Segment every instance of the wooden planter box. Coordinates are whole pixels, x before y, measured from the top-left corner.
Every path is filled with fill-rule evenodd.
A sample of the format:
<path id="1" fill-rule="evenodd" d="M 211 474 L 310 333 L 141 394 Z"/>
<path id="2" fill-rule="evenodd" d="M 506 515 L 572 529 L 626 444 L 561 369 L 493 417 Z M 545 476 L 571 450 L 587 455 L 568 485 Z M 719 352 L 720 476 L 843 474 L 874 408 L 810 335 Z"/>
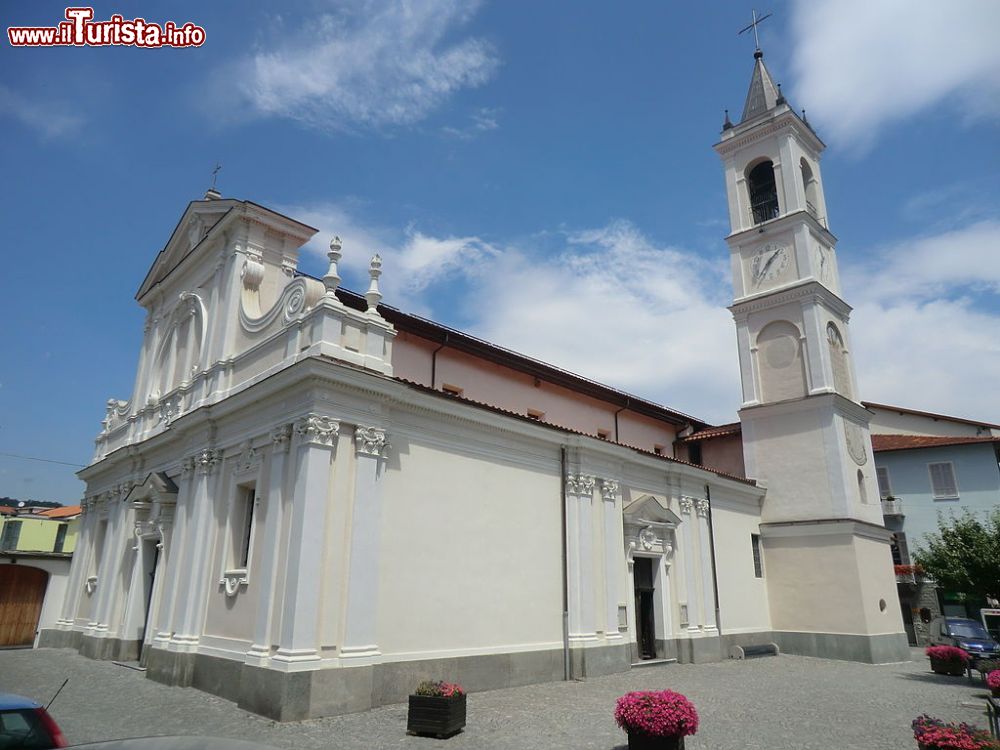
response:
<path id="1" fill-rule="evenodd" d="M 930 661 L 932 671 L 938 674 L 956 676 L 964 676 L 966 672 L 966 667 L 964 663 L 959 661 L 947 661 L 931 658 Z"/>
<path id="2" fill-rule="evenodd" d="M 629 750 L 684 750 L 685 745 L 684 740 L 684 736 L 672 736 L 666 737 L 652 736 L 645 734 L 628 732 L 628 746 Z"/>
<path id="3" fill-rule="evenodd" d="M 466 695 L 456 698 L 410 695 L 407 722 L 407 733 L 432 735 L 442 739 L 460 731 L 466 725 Z"/>

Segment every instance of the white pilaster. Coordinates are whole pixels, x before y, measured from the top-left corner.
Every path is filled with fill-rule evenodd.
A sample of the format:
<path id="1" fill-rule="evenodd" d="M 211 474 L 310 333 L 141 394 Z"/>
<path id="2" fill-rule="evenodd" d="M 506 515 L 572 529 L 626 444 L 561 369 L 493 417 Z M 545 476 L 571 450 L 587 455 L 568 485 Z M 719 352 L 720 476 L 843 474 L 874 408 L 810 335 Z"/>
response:
<path id="1" fill-rule="evenodd" d="M 694 536 L 692 527 L 695 522 L 693 517 L 694 499 L 684 496 L 679 499 L 679 506 L 682 517 L 683 550 L 681 550 L 681 558 L 683 562 L 686 591 L 688 619 L 687 628 L 689 632 L 699 632 L 700 610 L 698 606 L 698 593 L 695 578 L 695 555 Z"/>
<path id="2" fill-rule="evenodd" d="M 355 494 L 352 513 L 350 554 L 348 580 L 346 623 L 343 643 L 340 653 L 342 659 L 367 659 L 380 655 L 376 632 L 382 501 L 382 480 L 385 469 L 385 454 L 388 447 L 385 430 L 377 427 L 356 426 L 355 431 Z"/>
<path id="3" fill-rule="evenodd" d="M 567 540 L 569 576 L 569 639 L 572 643 L 596 640 L 594 600 L 593 497 L 595 477 L 586 475 L 567 475 L 566 480 L 567 512 Z"/>
<path id="4" fill-rule="evenodd" d="M 331 473 L 340 425 L 339 421 L 329 416 L 310 414 L 298 420 L 294 428 L 297 441 L 297 461 L 291 510 L 290 529 L 279 646 L 272 659 L 272 664 L 286 671 L 298 671 L 318 668 L 320 663 L 318 648 L 318 633 L 322 583 L 322 564 L 326 525 L 325 519 L 329 496 Z"/>
<path id="5" fill-rule="evenodd" d="M 621 569 L 621 548 L 619 530 L 621 526 L 621 512 L 618 507 L 619 483 L 613 480 L 602 480 L 601 486 L 604 530 L 605 572 L 605 636 L 610 639 L 618 639 L 622 637 L 618 629 L 618 610 Z"/>
<path id="6" fill-rule="evenodd" d="M 702 581 L 702 614 L 705 631 L 717 631 L 715 608 L 716 604 L 714 591 L 713 568 L 709 522 L 710 505 L 707 499 L 701 498 L 694 501 L 697 510 Z"/>
<path id="7" fill-rule="evenodd" d="M 183 554 L 188 564 L 188 574 L 182 578 L 181 587 L 178 591 L 179 617 L 175 616 L 176 623 L 170 646 L 172 650 L 191 651 L 196 648 L 201 634 L 209 588 L 215 580 L 209 569 L 217 530 L 214 509 L 214 494 L 211 487 L 215 477 L 215 470 L 220 460 L 218 452 L 211 448 L 206 448 L 187 461 L 194 468 Z"/>
<path id="8" fill-rule="evenodd" d="M 187 520 L 191 513 L 190 507 L 194 477 L 194 464 L 188 460 L 184 466 L 175 507 L 173 522 L 168 535 L 164 533 L 162 554 L 166 556 L 163 566 L 165 580 L 160 606 L 157 611 L 155 629 L 154 646 L 166 647 L 179 624 L 183 597 L 187 595 L 189 582 L 184 576 L 184 555 L 187 532 Z"/>
<path id="9" fill-rule="evenodd" d="M 121 567 L 127 545 L 132 541 L 130 509 L 121 502 L 122 498 L 120 488 L 116 488 L 109 496 L 108 528 L 104 544 L 104 552 L 101 571 L 98 572 L 98 597 L 96 617 L 92 617 L 95 623 L 93 634 L 98 637 L 107 637 L 116 633 L 117 629 L 114 616 L 117 601 L 123 597 L 123 582 L 121 578 Z"/>
<path id="10" fill-rule="evenodd" d="M 88 509 L 88 499 L 82 503 L 82 512 L 78 537 L 77 548 L 72 557 L 70 574 L 57 628 L 68 631 L 74 627 L 79 608 L 79 604 L 90 563 L 90 550 L 89 541 L 94 532 L 95 521 L 95 514 Z"/>
<path id="11" fill-rule="evenodd" d="M 283 503 L 286 458 L 288 453 L 292 430 L 290 425 L 283 425 L 271 431 L 271 448 L 267 490 L 263 493 L 258 493 L 258 507 L 263 539 L 263 552 L 256 578 L 259 582 L 257 611 L 255 619 L 253 643 L 246 656 L 246 663 L 263 666 L 269 657 L 273 641 L 272 626 L 274 607 L 274 596 L 279 573 L 281 543 Z"/>

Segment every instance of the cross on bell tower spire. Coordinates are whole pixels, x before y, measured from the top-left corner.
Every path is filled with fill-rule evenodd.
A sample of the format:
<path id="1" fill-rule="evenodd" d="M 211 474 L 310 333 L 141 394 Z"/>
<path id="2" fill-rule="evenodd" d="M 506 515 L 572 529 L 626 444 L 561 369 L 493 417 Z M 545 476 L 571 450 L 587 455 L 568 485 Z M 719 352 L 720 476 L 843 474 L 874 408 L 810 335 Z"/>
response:
<path id="1" fill-rule="evenodd" d="M 738 32 L 738 36 L 752 29 L 753 31 L 755 43 L 755 57 L 762 56 L 759 39 L 757 26 L 762 22 L 773 15 L 770 12 L 758 18 L 756 10 L 752 9 L 752 22 Z"/>

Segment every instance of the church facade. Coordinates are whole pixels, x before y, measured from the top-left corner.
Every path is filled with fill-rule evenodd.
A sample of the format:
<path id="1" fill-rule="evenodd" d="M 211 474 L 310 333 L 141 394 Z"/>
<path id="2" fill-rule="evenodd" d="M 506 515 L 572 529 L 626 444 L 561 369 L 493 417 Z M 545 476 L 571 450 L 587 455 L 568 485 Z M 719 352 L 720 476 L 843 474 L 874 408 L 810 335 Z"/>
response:
<path id="1" fill-rule="evenodd" d="M 421 678 L 448 678 L 475 690 L 614 673 L 643 660 L 711 661 L 727 658 L 736 647 L 776 642 L 784 651 L 876 662 L 908 658 L 895 592 L 888 533 L 882 526 L 865 409 L 858 403 L 849 351 L 846 303 L 841 299 L 819 172 L 820 140 L 780 97 L 759 57 L 742 121 L 726 127 L 719 145 L 730 201 L 736 320 L 743 385 L 742 455 L 693 456 L 686 438 L 714 428 L 690 416 L 620 392 L 381 304 L 379 256 L 371 260 L 369 289 L 362 297 L 339 288 L 340 242 L 331 241 L 328 272 L 319 280 L 297 273 L 298 252 L 317 230 L 251 202 L 224 198 L 213 191 L 189 205 L 136 295 L 148 316 L 132 398 L 109 401 L 93 462 L 79 474 L 87 484 L 81 533 L 59 622 L 41 634 L 40 645 L 73 647 L 94 658 L 139 659 L 152 679 L 217 693 L 252 711 L 287 720 L 342 713 L 403 700 Z"/>

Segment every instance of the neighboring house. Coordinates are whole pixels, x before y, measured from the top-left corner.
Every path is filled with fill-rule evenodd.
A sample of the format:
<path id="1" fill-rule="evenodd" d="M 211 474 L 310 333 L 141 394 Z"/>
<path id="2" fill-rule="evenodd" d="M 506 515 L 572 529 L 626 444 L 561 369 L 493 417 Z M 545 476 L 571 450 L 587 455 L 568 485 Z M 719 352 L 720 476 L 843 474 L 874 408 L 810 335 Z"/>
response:
<path id="1" fill-rule="evenodd" d="M 1000 425 L 874 403 L 865 403 L 872 413 L 872 441 L 886 527 L 895 533 L 894 561 L 897 565 L 900 600 L 911 644 L 924 644 L 927 639 L 927 624 L 941 607 L 944 614 L 966 616 L 965 602 L 957 598 L 958 592 L 941 591 L 915 574 L 912 567 L 913 550 L 922 544 L 926 535 L 938 531 L 938 515 L 959 514 L 967 510 L 983 516 L 1000 505 Z M 969 601 L 968 613 L 975 615 L 982 603 Z"/>
<path id="2" fill-rule="evenodd" d="M 32 646 L 41 628 L 54 626 L 58 619 L 68 580 L 71 558 L 77 539 L 82 507 L 78 505 L 56 508 L 21 508 L 0 514 L 0 647 Z"/>

